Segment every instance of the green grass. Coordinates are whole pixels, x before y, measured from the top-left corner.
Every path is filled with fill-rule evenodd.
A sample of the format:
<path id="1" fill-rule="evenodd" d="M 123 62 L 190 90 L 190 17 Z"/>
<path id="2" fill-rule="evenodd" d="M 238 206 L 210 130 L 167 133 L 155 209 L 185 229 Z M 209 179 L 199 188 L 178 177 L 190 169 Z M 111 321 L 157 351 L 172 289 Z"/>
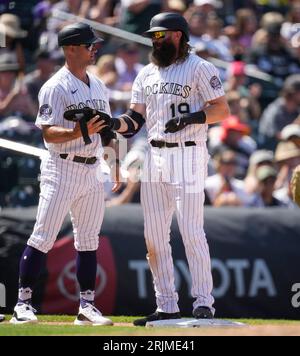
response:
<path id="1" fill-rule="evenodd" d="M 7 322 L 12 316 L 7 314 L 5 323 L 0 323 L 0 336 L 28 336 L 33 335 L 37 336 L 52 335 L 70 335 L 74 336 L 79 335 L 123 335 L 134 334 L 135 331 L 133 327 L 123 326 L 112 327 L 78 326 L 73 325 L 74 316 L 38 316 L 39 324 L 35 325 L 12 325 Z M 131 323 L 136 318 L 128 317 L 112 317 L 113 323 Z M 70 325 L 54 325 L 56 323 L 70 323 Z M 45 323 L 54 323 L 54 324 L 48 325 Z"/>
<path id="2" fill-rule="evenodd" d="M 6 322 L 0 323 L 0 336 L 37 336 L 54 335 L 75 336 L 79 335 L 116 336 L 143 336 L 160 335 L 164 336 L 171 335 L 200 335 L 204 332 L 202 328 L 192 329 L 158 329 L 135 327 L 126 325 L 128 323 L 132 324 L 136 317 L 118 316 L 120 317 L 111 317 L 114 323 L 125 323 L 125 325 L 119 325 L 104 327 L 86 326 L 82 327 L 73 325 L 74 317 L 72 316 L 38 316 L 40 324 L 34 325 L 12 325 L 7 322 L 11 316 L 7 315 L 6 318 Z M 251 326 L 266 326 L 270 325 L 279 326 L 294 326 L 299 327 L 299 335 L 300 333 L 300 321 L 276 320 L 257 320 L 241 319 L 236 321 L 242 322 Z M 70 325 L 59 325 L 59 323 L 70 323 Z M 51 325 L 46 323 L 55 323 Z"/>

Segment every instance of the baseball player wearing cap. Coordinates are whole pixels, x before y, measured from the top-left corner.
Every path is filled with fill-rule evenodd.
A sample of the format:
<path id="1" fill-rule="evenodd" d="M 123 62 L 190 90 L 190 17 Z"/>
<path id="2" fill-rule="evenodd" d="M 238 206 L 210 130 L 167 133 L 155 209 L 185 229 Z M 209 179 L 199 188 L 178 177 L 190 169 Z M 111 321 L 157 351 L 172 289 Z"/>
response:
<path id="1" fill-rule="evenodd" d="M 133 323 L 138 326 L 145 326 L 148 321 L 179 318 L 178 295 L 175 289 L 173 264 L 170 243 L 170 227 L 173 214 L 175 211 L 184 243 L 192 279 L 192 295 L 195 299 L 193 307 L 193 315 L 197 318 L 212 318 L 214 314 L 212 291 L 213 286 L 209 250 L 203 227 L 204 185 L 207 170 L 208 156 L 206 145 L 207 133 L 207 125 L 221 121 L 229 115 L 229 110 L 217 70 L 213 65 L 190 53 L 188 24 L 182 16 L 174 13 L 157 14 L 151 21 L 150 30 L 145 34 L 153 40 L 152 62 L 141 71 L 134 82 L 131 107 L 126 114 L 113 121 L 112 127 L 125 136 L 132 136 L 146 122 L 150 149 L 144 164 L 144 174 L 141 191 L 141 197 L 145 221 L 145 238 L 148 251 L 147 257 L 153 277 L 156 296 L 157 309 L 155 313 Z"/>
<path id="2" fill-rule="evenodd" d="M 78 317 L 75 321 L 75 325 L 111 325 L 112 321 L 104 317 L 94 305 L 96 272 L 97 266 L 96 251 L 98 247 L 99 234 L 104 214 L 104 197 L 103 186 L 96 174 L 100 158 L 103 152 L 99 133 L 104 127 L 103 121 L 99 121 L 97 116 L 91 119 L 87 124 L 88 133 L 92 142 L 88 146 L 84 142 L 81 129 L 79 123 L 64 120 L 64 112 L 69 109 L 89 107 L 110 115 L 110 111 L 107 90 L 103 83 L 97 78 L 86 71 L 87 66 L 94 63 L 98 45 L 102 40 L 96 37 L 93 31 L 89 26 L 82 23 L 76 23 L 63 28 L 58 35 L 59 45 L 63 47 L 66 63 L 41 89 L 39 95 L 39 112 L 35 124 L 42 129 L 45 144 L 48 149 L 48 155 L 42 159 L 41 170 L 41 190 L 36 223 L 20 262 L 20 276 L 18 300 L 11 322 L 15 324 L 26 323 L 36 323 L 37 319 L 31 302 L 32 292 L 47 253 L 52 248 L 66 215 L 70 212 L 74 233 L 75 247 L 78 252 L 77 263 L 77 276 L 80 288 L 80 304 Z M 118 189 L 120 183 L 116 183 L 113 190 Z"/>

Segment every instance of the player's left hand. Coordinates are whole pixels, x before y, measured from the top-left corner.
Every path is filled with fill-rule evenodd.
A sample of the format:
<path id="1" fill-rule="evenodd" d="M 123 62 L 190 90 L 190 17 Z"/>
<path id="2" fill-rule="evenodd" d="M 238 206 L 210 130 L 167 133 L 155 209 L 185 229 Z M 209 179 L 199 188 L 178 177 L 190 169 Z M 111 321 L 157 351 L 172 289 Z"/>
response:
<path id="1" fill-rule="evenodd" d="M 122 182 L 115 182 L 115 183 L 112 189 L 112 192 L 115 193 L 119 191 L 122 185 Z"/>
<path id="2" fill-rule="evenodd" d="M 188 124 L 185 119 L 186 118 L 180 117 L 182 118 L 177 117 L 170 120 L 166 123 L 165 130 L 164 132 L 167 133 L 174 133 L 183 130 Z"/>

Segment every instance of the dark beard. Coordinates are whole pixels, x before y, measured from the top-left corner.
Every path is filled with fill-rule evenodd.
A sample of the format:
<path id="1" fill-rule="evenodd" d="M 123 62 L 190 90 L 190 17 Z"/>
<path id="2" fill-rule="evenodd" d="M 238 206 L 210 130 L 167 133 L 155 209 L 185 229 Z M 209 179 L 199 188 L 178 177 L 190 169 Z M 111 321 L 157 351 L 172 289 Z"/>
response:
<path id="1" fill-rule="evenodd" d="M 155 43 L 150 58 L 152 63 L 153 63 L 159 67 L 163 67 L 164 68 L 169 66 L 175 61 L 177 52 L 175 45 L 172 43 L 163 42 L 160 48 L 156 48 Z"/>

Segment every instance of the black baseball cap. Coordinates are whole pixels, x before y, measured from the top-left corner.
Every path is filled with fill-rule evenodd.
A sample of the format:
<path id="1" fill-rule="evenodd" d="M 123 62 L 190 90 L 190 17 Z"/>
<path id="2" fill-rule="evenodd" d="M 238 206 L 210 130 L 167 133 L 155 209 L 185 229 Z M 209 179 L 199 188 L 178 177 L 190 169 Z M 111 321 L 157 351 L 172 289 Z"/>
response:
<path id="1" fill-rule="evenodd" d="M 92 27 L 84 23 L 75 23 L 70 25 L 65 26 L 58 34 L 58 45 L 61 46 L 77 45 L 84 44 L 91 44 L 103 42 L 103 38 L 97 37 Z"/>

